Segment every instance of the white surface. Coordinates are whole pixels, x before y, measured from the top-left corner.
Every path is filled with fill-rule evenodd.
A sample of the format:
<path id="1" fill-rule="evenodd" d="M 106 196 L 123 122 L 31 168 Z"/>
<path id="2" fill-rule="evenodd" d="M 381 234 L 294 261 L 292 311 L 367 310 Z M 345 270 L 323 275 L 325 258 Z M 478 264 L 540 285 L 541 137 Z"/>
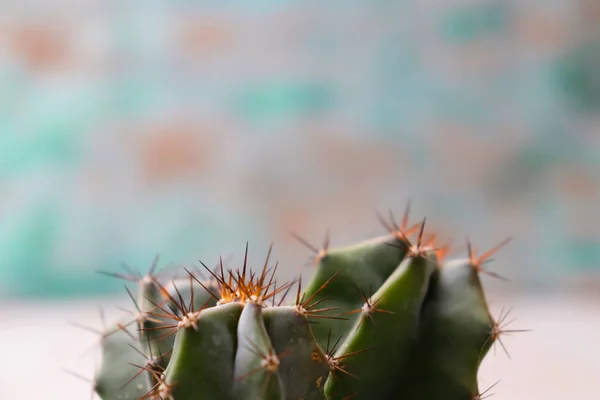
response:
<path id="1" fill-rule="evenodd" d="M 516 334 L 502 338 L 512 357 L 511 361 L 498 346 L 495 357 L 491 351 L 482 366 L 480 379 L 482 390 L 501 379 L 501 382 L 491 391 L 496 394 L 492 399 L 528 400 L 598 399 L 597 379 L 600 372 L 600 301 L 596 298 L 583 299 L 563 297 L 549 298 L 540 297 L 535 299 L 495 299 L 491 308 L 497 313 L 501 306 L 515 306 L 512 315 L 518 319 L 509 327 L 515 329 L 533 329 L 533 332 Z M 94 353 L 81 357 L 94 343 L 94 335 L 69 325 L 71 321 L 95 327 L 101 327 L 97 304 L 104 304 L 109 318 L 123 315 L 114 305 L 102 300 L 89 301 L 73 300 L 60 303 L 40 303 L 0 304 L 0 315 L 4 322 L 0 328 L 0 341 L 3 345 L 3 360 L 0 364 L 0 399 L 23 400 L 41 399 L 48 400 L 81 400 L 90 398 L 89 385 L 65 373 L 61 367 L 91 377 L 94 367 Z"/>

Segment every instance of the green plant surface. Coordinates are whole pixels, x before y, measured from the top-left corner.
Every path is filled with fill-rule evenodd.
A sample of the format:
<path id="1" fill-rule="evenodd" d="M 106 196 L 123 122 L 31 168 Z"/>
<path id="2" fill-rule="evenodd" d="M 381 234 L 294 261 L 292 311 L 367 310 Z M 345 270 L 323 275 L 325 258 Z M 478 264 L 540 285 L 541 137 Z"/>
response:
<path id="1" fill-rule="evenodd" d="M 127 289 L 133 303 L 135 319 L 121 323 L 102 336 L 103 363 L 96 373 L 94 388 L 103 400 L 133 399 L 170 400 L 222 399 L 227 400 L 341 400 L 356 399 L 411 400 L 480 400 L 483 395 L 477 383 L 478 368 L 489 350 L 506 333 L 519 331 L 505 329 L 506 312 L 496 320 L 491 316 L 480 277 L 481 272 L 500 277 L 483 266 L 504 243 L 477 257 L 468 242 L 468 258 L 447 260 L 448 246 L 436 247 L 435 234 L 426 239 L 424 222 L 409 227 L 407 208 L 401 225 L 380 218 L 389 235 L 330 250 L 328 237 L 320 250 L 296 236 L 315 253 L 316 270 L 310 282 L 302 289 L 301 279 L 277 285 L 276 266 L 270 266 L 270 248 L 262 269 L 256 271 L 248 266 L 247 249 L 242 268 L 226 270 L 221 262 L 213 271 L 203 264 L 211 279 L 186 269 L 186 278 L 167 280 L 152 267 L 147 275 L 117 275 L 136 284 L 136 294 Z M 131 326 L 136 326 L 137 335 L 130 332 Z"/>

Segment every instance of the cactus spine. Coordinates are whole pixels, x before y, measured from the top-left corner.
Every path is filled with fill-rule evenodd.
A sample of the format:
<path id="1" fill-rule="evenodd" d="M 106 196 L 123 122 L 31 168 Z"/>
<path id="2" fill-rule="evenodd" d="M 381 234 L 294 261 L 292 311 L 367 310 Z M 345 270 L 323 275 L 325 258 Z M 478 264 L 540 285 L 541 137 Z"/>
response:
<path id="1" fill-rule="evenodd" d="M 135 319 L 119 322 L 102 337 L 103 362 L 94 379 L 94 388 L 103 400 L 149 399 L 154 400 L 196 400 L 200 399 L 281 400 L 363 399 L 404 400 L 477 400 L 483 396 L 477 383 L 478 368 L 489 349 L 507 331 L 502 324 L 505 315 L 497 321 L 490 315 L 479 275 L 486 271 L 482 265 L 502 244 L 478 257 L 468 243 L 468 258 L 446 261 L 447 247 L 435 248 L 434 237 L 424 237 L 425 222 L 408 227 L 408 209 L 401 224 L 379 218 L 390 234 L 344 248 L 330 249 L 327 237 L 320 251 L 297 237 L 315 252 L 316 272 L 304 289 L 301 280 L 276 285 L 276 266 L 269 266 L 270 249 L 262 268 L 254 271 L 248 265 L 247 254 L 240 269 L 225 269 L 222 260 L 215 270 L 207 269 L 210 280 L 186 269 L 186 278 L 167 282 L 155 275 L 155 264 L 147 276 L 118 275 L 138 284 L 137 296 L 128 290 L 136 313 Z"/>

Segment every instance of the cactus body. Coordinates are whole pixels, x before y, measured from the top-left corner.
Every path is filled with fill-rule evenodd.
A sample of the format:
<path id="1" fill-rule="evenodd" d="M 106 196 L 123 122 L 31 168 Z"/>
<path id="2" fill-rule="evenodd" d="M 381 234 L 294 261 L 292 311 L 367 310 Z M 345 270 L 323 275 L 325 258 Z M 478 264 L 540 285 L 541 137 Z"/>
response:
<path id="1" fill-rule="evenodd" d="M 104 399 L 127 400 L 132 400 L 137 399 L 147 393 L 151 387 L 149 380 L 150 377 L 145 374 L 138 374 L 139 370 L 138 366 L 145 366 L 147 361 L 142 352 L 136 348 L 141 347 L 138 341 L 123 330 L 115 326 L 108 331 L 101 339 L 101 343 L 103 362 L 101 369 L 98 370 L 94 382 L 94 390 Z"/>
<path id="2" fill-rule="evenodd" d="M 138 336 L 128 334 L 122 324 L 103 339 L 103 364 L 96 377 L 96 390 L 103 400 L 135 399 L 176 400 L 222 399 L 227 400 L 322 400 L 326 399 L 439 400 L 477 400 L 481 395 L 476 381 L 479 365 L 501 331 L 489 312 L 479 277 L 483 262 L 496 248 L 477 259 L 471 249 L 468 259 L 445 261 L 444 252 L 434 248 L 433 240 L 423 240 L 423 223 L 415 243 L 409 239 L 413 229 L 406 228 L 406 218 L 400 228 L 393 221 L 388 225 L 390 235 L 343 248 L 321 250 L 316 257 L 317 271 L 303 291 L 300 281 L 277 286 L 274 268 L 269 267 L 268 256 L 261 271 L 250 271 L 246 258 L 242 269 L 209 271 L 214 279 L 203 281 L 190 271 L 187 279 L 165 282 L 150 275 L 140 279 L 136 302 Z"/>

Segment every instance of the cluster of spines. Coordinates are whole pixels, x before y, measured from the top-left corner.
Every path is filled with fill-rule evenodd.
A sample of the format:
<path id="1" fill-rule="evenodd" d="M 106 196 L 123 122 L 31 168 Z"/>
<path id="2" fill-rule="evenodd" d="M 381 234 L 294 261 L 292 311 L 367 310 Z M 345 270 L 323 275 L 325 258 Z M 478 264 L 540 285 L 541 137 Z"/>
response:
<path id="1" fill-rule="evenodd" d="M 293 285 L 298 285 L 294 306 L 299 314 L 306 317 L 307 322 L 314 323 L 314 319 L 346 320 L 355 314 L 359 314 L 357 329 L 367 318 L 375 326 L 374 314 L 395 312 L 377 307 L 382 298 L 372 299 L 373 292 L 370 287 L 368 297 L 365 291 L 358 290 L 363 306 L 333 314 L 339 307 L 333 306 L 320 307 L 329 297 L 326 290 L 330 284 L 343 271 L 337 270 L 311 293 L 302 292 L 301 277 L 296 281 L 288 282 L 278 287 L 275 278 L 277 264 L 272 268 L 268 267 L 272 246 L 270 247 L 262 270 L 258 275 L 249 269 L 247 264 L 248 248 L 246 244 L 243 267 L 236 270 L 224 269 L 222 258 L 214 271 L 202 264 L 212 277 L 208 281 L 186 269 L 190 297 L 186 302 L 175 281 L 171 282 L 175 293 L 170 293 L 154 273 L 157 265 L 156 259 L 146 277 L 126 269 L 127 274 L 109 274 L 142 285 L 151 285 L 158 289 L 161 301 L 146 299 L 153 306 L 149 309 L 141 310 L 134 295 L 127 289 L 137 311 L 134 319 L 126 323 L 120 323 L 109 334 L 120 331 L 131 335 L 127 329 L 130 324 L 137 324 L 139 337 L 131 337 L 143 345 L 144 350 L 134 348 L 145 360 L 145 365 L 133 364 L 138 370 L 123 386 L 129 385 L 141 375 L 147 375 L 148 389 L 139 399 L 172 399 L 173 383 L 166 383 L 164 353 L 152 354 L 152 347 L 148 333 L 161 331 L 166 333 L 155 340 L 162 341 L 174 335 L 181 329 L 197 328 L 198 319 L 203 310 L 213 305 L 222 305 L 231 303 L 252 304 L 261 307 L 269 307 L 266 301 L 271 300 L 271 307 L 281 306 Z M 408 207 L 399 226 L 390 212 L 390 222 L 377 213 L 380 221 L 396 241 L 384 244 L 404 250 L 405 257 L 424 258 L 439 265 L 449 252 L 449 244 L 435 248 L 436 235 L 424 238 L 425 219 L 420 223 L 408 226 Z M 367 351 L 368 347 L 346 353 L 338 351 L 343 335 L 331 346 L 331 327 L 325 344 L 317 339 L 315 345 L 321 352 L 314 357 L 325 359 L 331 377 L 335 380 L 340 372 L 357 380 L 361 379 L 344 366 L 344 360 Z M 276 354 L 270 349 L 264 350 L 249 339 L 249 350 L 263 360 L 258 367 L 237 379 L 244 379 L 262 369 L 271 373 L 277 370 L 281 358 L 289 354 L 292 348 Z M 482 267 L 498 249 L 507 243 L 506 241 L 478 257 L 470 242 L 467 241 L 468 257 L 471 268 L 477 273 L 486 273 L 498 278 L 502 277 Z M 498 342 L 506 350 L 499 336 L 524 330 L 506 330 L 506 317 L 508 313 L 503 312 L 496 322 L 492 317 L 487 345 Z M 316 254 L 311 260 L 317 264 L 327 258 L 331 239 L 328 231 L 321 249 L 317 249 L 299 236 L 293 235 Z M 194 282 L 209 295 L 202 305 L 196 306 Z M 473 394 L 472 400 L 485 398 L 489 391 Z M 414 244 L 408 237 L 418 232 L 418 236 Z M 343 398 L 353 398 L 358 394 L 352 393 Z M 159 326 L 146 326 L 149 321 Z M 435 259 L 428 258 L 432 253 Z"/>

